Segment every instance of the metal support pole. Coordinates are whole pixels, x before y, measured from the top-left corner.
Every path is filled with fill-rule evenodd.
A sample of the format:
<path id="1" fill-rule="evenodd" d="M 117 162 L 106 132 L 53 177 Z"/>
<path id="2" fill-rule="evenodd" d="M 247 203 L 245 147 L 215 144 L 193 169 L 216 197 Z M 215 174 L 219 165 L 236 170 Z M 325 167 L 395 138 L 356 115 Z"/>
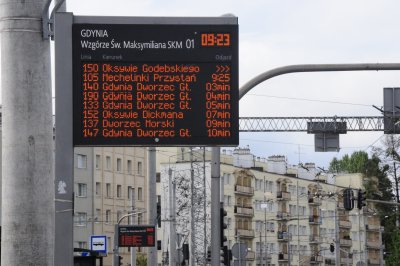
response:
<path id="1" fill-rule="evenodd" d="M 203 193 L 203 199 L 204 199 L 203 203 L 204 221 L 204 242 L 203 246 L 204 252 L 204 266 L 207 264 L 207 238 L 208 240 L 207 231 L 207 192 L 206 185 L 207 181 L 206 176 L 206 149 L 207 148 L 203 147 Z"/>
<path id="2" fill-rule="evenodd" d="M 52 110 L 50 47 L 49 41 L 42 38 L 42 11 L 45 5 L 45 1 L 18 1 L 0 0 L 1 65 L 2 111 L 2 220 L 1 265 L 54 265 L 54 156 Z"/>
<path id="3" fill-rule="evenodd" d="M 114 241 L 113 258 L 113 266 L 119 266 L 119 243 L 118 239 L 119 237 L 118 233 L 119 229 L 119 223 L 117 223 L 116 225 L 115 223 L 114 234 Z"/>
<path id="4" fill-rule="evenodd" d="M 190 207 L 191 220 L 190 218 L 191 223 L 190 238 L 191 238 L 190 245 L 190 261 L 191 261 L 190 265 L 196 265 L 195 262 L 196 261 L 195 254 L 195 238 L 196 230 L 195 226 L 194 201 L 194 179 L 193 158 L 193 149 L 194 148 L 190 147 L 190 180 L 191 184 L 190 187 L 191 193 L 190 191 L 191 198 L 190 202 L 191 208 Z"/>
<path id="5" fill-rule="evenodd" d="M 147 174 L 148 181 L 147 179 L 148 189 L 148 208 L 147 206 L 148 214 L 148 221 L 150 225 L 156 225 L 157 221 L 156 204 L 157 204 L 156 183 L 156 147 L 148 147 L 148 161 L 147 170 L 148 176 Z M 148 247 L 148 265 L 157 265 L 157 243 L 154 247 Z M 155 238 L 157 242 L 157 235 Z"/>
<path id="6" fill-rule="evenodd" d="M 335 265 L 341 265 L 340 260 L 340 246 L 339 229 L 339 223 L 338 210 L 336 206 L 335 213 L 335 247 L 335 251 L 336 261 Z"/>
<path id="7" fill-rule="evenodd" d="M 219 211 L 220 205 L 220 147 L 212 147 L 211 170 L 211 266 L 219 266 L 220 264 L 220 209 Z"/>
<path id="8" fill-rule="evenodd" d="M 136 266 L 136 249 L 135 247 L 132 247 L 130 248 L 131 252 L 131 266 Z M 135 208 L 135 193 L 133 188 L 131 186 L 131 190 L 132 206 L 132 212 L 134 213 L 136 211 Z M 135 216 L 132 215 L 131 220 L 131 225 L 134 225 L 135 223 Z"/>
<path id="9" fill-rule="evenodd" d="M 175 217 L 175 186 L 175 182 L 173 182 L 172 177 L 172 169 L 170 168 L 168 169 L 169 181 L 169 187 L 168 185 L 169 193 L 169 221 L 170 231 L 169 242 L 170 240 L 169 247 L 169 265 L 172 266 L 176 266 L 177 264 L 176 257 L 177 259 L 176 248 L 176 238 Z"/>

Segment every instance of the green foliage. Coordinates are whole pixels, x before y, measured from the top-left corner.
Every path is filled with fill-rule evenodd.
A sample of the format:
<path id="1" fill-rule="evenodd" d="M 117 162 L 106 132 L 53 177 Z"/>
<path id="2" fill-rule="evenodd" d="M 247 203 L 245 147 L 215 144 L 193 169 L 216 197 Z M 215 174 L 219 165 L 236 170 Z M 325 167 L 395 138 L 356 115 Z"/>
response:
<path id="1" fill-rule="evenodd" d="M 399 265 L 400 257 L 400 230 L 396 228 L 391 232 L 392 236 L 390 244 L 389 242 L 389 247 L 386 249 L 391 251 L 389 253 L 385 260 L 385 265 L 391 266 L 395 266 Z"/>
<path id="2" fill-rule="evenodd" d="M 391 180 L 388 178 L 389 166 L 383 163 L 376 153 L 369 160 L 367 152 L 359 151 L 354 153 L 350 156 L 346 155 L 341 159 L 334 158 L 331 162 L 329 169 L 333 172 L 362 173 L 364 177 L 364 188 L 367 193 L 367 199 L 374 199 L 384 201 L 393 201 L 393 189 Z M 386 228 L 382 236 L 382 240 L 388 249 L 389 244 L 392 240 L 392 233 L 396 228 L 395 224 L 396 216 L 395 208 L 391 205 L 383 204 L 377 204 L 376 208 L 382 224 Z"/>
<path id="3" fill-rule="evenodd" d="M 139 266 L 147 266 L 147 257 L 145 255 L 141 254 L 137 254 L 136 261 L 136 265 Z"/>
<path id="4" fill-rule="evenodd" d="M 359 173 L 365 173 L 366 165 L 368 161 L 368 155 L 366 152 L 362 151 L 358 151 L 356 152 L 355 152 L 350 156 L 346 154 L 339 161 L 336 157 L 330 162 L 329 171 L 339 173 L 337 172 Z"/>

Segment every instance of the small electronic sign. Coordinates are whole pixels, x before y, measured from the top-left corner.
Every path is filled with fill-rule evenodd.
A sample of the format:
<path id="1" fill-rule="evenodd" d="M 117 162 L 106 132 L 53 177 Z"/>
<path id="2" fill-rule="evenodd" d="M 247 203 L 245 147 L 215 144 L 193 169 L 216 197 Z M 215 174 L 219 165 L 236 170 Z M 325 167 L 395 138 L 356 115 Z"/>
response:
<path id="1" fill-rule="evenodd" d="M 119 243 L 119 247 L 155 247 L 155 226 L 139 225 L 120 225 L 118 229 L 119 230 L 118 235 Z"/>
<path id="2" fill-rule="evenodd" d="M 238 103 L 238 24 L 193 24 L 103 24 L 75 23 L 72 30 L 73 42 L 73 138 L 74 146 L 157 146 L 202 145 L 237 146 L 239 140 Z"/>

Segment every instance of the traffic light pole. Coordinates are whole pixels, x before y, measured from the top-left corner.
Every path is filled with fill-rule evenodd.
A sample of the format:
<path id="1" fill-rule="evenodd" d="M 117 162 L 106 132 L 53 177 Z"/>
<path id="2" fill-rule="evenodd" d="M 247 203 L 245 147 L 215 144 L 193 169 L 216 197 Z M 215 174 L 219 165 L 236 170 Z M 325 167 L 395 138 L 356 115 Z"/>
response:
<path id="1" fill-rule="evenodd" d="M 211 266 L 220 266 L 220 241 L 221 237 L 220 232 L 220 175 L 220 147 L 212 147 L 211 168 Z"/>

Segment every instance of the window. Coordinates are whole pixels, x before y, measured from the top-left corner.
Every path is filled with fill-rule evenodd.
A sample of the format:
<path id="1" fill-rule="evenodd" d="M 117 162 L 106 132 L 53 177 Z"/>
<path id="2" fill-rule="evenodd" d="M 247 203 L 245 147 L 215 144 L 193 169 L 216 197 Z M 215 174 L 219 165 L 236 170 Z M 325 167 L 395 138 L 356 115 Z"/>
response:
<path id="1" fill-rule="evenodd" d="M 224 195 L 224 205 L 226 206 L 230 206 L 231 204 L 231 196 L 227 195 Z"/>
<path id="2" fill-rule="evenodd" d="M 291 215 L 297 215 L 298 214 L 297 211 L 297 206 L 295 205 L 289 205 L 289 211 Z"/>
<path id="3" fill-rule="evenodd" d="M 288 227 L 289 235 L 290 233 L 293 237 L 293 235 L 297 235 L 297 225 L 289 225 Z"/>
<path id="4" fill-rule="evenodd" d="M 112 196 L 111 188 L 111 184 L 110 183 L 106 183 L 106 196 L 107 198 L 111 198 Z"/>
<path id="5" fill-rule="evenodd" d="M 83 241 L 79 241 L 77 242 L 78 248 L 84 249 L 87 249 L 87 242 Z"/>
<path id="6" fill-rule="evenodd" d="M 132 160 L 127 160 L 127 172 L 128 174 L 132 174 Z"/>
<path id="7" fill-rule="evenodd" d="M 297 245 L 290 245 L 290 246 L 289 250 L 290 248 L 290 254 L 294 254 L 297 253 Z"/>
<path id="8" fill-rule="evenodd" d="M 225 173 L 223 174 L 224 184 L 229 185 L 230 183 L 230 174 L 229 173 Z"/>
<path id="9" fill-rule="evenodd" d="M 140 201 L 142 201 L 142 197 L 143 197 L 142 193 L 142 189 L 140 186 L 138 189 L 138 198 L 136 198 Z"/>
<path id="10" fill-rule="evenodd" d="M 111 222 L 111 210 L 106 210 L 105 224 L 106 222 L 107 224 Z"/>
<path id="11" fill-rule="evenodd" d="M 112 250 L 113 246 L 113 242 L 110 240 L 112 240 L 111 237 L 107 237 L 107 247 L 108 245 L 107 250 Z"/>
<path id="12" fill-rule="evenodd" d="M 87 166 L 87 157 L 86 155 L 78 154 L 77 157 L 77 168 L 81 169 L 85 169 Z"/>
<path id="13" fill-rule="evenodd" d="M 292 185 L 289 185 L 288 188 L 288 193 L 289 191 L 292 195 L 296 195 L 297 190 L 296 186 Z"/>
<path id="14" fill-rule="evenodd" d="M 308 227 L 305 226 L 301 226 L 300 224 L 299 229 L 299 234 L 300 236 L 307 235 L 307 231 L 306 233 L 307 230 L 306 228 Z"/>
<path id="15" fill-rule="evenodd" d="M 96 216 L 94 218 L 95 222 L 101 222 L 102 220 L 101 209 L 96 209 Z"/>
<path id="16" fill-rule="evenodd" d="M 305 216 L 306 214 L 306 207 L 304 206 L 299 206 L 299 210 L 298 208 L 299 214 L 301 216 Z"/>
<path id="17" fill-rule="evenodd" d="M 122 196 L 122 186 L 121 185 L 117 185 L 117 198 L 121 198 Z"/>
<path id="18" fill-rule="evenodd" d="M 265 191 L 268 192 L 273 192 L 273 182 L 271 181 L 265 181 L 265 187 L 266 185 Z"/>
<path id="19" fill-rule="evenodd" d="M 307 195 L 308 194 L 307 191 L 306 187 L 304 187 L 300 186 L 299 189 L 299 195 Z"/>
<path id="20" fill-rule="evenodd" d="M 106 156 L 106 170 L 111 170 L 111 157 L 110 156 Z"/>
<path id="21" fill-rule="evenodd" d="M 138 213 L 137 215 L 137 219 L 138 219 L 137 223 L 139 226 L 142 222 L 142 213 Z"/>
<path id="22" fill-rule="evenodd" d="M 78 183 L 78 188 L 77 197 L 86 197 L 87 195 L 87 184 L 83 183 Z"/>
<path id="23" fill-rule="evenodd" d="M 84 212 L 77 212 L 75 215 L 75 226 L 86 226 L 86 224 L 87 214 Z"/>
<path id="24" fill-rule="evenodd" d="M 122 211 L 118 210 L 117 213 L 117 223 L 119 220 L 122 216 Z"/>
<path id="25" fill-rule="evenodd" d="M 117 172 L 122 172 L 122 159 L 121 158 L 117 158 Z"/>
<path id="26" fill-rule="evenodd" d="M 137 174 L 141 175 L 142 173 L 142 169 L 143 171 L 142 166 L 142 162 L 138 162 L 137 165 Z"/>
<path id="27" fill-rule="evenodd" d="M 132 198 L 132 186 L 128 186 L 127 188 L 127 192 L 128 198 L 130 201 Z"/>
<path id="28" fill-rule="evenodd" d="M 101 183 L 100 182 L 96 182 L 95 187 L 95 193 L 97 196 L 101 195 Z"/>
<path id="29" fill-rule="evenodd" d="M 100 169 L 101 167 L 101 156 L 100 155 L 96 155 L 95 167 L 96 169 Z"/>

